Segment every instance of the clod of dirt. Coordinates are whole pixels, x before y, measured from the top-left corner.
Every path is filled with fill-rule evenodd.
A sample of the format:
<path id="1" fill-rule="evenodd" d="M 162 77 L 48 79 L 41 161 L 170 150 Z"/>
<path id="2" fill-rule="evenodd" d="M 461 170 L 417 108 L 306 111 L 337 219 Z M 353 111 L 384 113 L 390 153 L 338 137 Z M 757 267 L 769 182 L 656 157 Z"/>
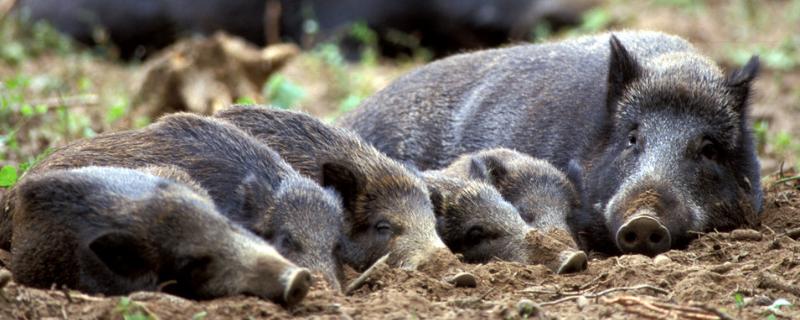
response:
<path id="1" fill-rule="evenodd" d="M 576 304 L 579 309 L 582 310 L 588 306 L 590 302 L 589 299 L 584 296 L 578 296 L 580 297 L 576 298 Z"/>
<path id="2" fill-rule="evenodd" d="M 525 318 L 538 317 L 541 312 L 541 308 L 539 305 L 528 299 L 521 299 L 517 304 L 517 310 L 520 317 Z"/>
<path id="3" fill-rule="evenodd" d="M 0 269 L 0 289 L 4 288 L 11 280 L 12 279 L 12 275 L 9 271 L 4 269 Z"/>
<path id="4" fill-rule="evenodd" d="M 659 255 L 657 255 L 653 260 L 654 265 L 658 266 L 662 266 L 667 264 L 671 262 L 672 261 L 668 256 L 661 254 Z"/>
<path id="5" fill-rule="evenodd" d="M 585 252 L 581 256 L 576 248 L 576 245 L 569 234 L 563 230 L 553 230 L 545 232 L 533 229 L 527 233 L 525 240 L 534 250 L 530 254 L 529 263 L 543 265 L 555 273 L 568 273 L 567 270 L 582 271 L 585 267 L 587 259 Z M 579 267 L 572 268 L 575 263 Z"/>
<path id="6" fill-rule="evenodd" d="M 452 284 L 456 287 L 464 287 L 473 288 L 477 286 L 477 281 L 476 277 L 472 274 L 467 272 L 461 272 L 452 277 L 447 279 L 448 282 Z"/>
<path id="7" fill-rule="evenodd" d="M 239 98 L 249 98 L 261 103 L 261 87 L 270 75 L 299 53 L 299 49 L 293 45 L 285 44 L 275 45 L 260 49 L 247 43 L 241 39 L 220 32 L 209 38 L 192 38 L 174 44 L 146 62 L 143 75 L 138 83 L 133 100 L 134 117 L 144 116 L 154 121 L 161 114 L 183 111 L 205 114 L 210 114 L 231 104 Z"/>
<path id="8" fill-rule="evenodd" d="M 738 230 L 733 230 L 730 234 L 732 240 L 739 241 L 761 241 L 763 234 L 755 230 L 749 229 L 736 229 Z"/>

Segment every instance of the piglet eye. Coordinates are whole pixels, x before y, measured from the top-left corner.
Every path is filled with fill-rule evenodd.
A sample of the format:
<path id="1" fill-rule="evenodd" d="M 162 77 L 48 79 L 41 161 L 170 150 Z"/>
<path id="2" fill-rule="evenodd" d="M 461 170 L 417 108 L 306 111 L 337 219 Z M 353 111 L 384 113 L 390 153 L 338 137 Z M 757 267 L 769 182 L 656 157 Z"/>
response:
<path id="1" fill-rule="evenodd" d="M 474 226 L 469 229 L 467 233 L 467 237 L 471 240 L 478 240 L 484 237 L 485 235 L 484 229 L 480 226 Z"/>
<path id="2" fill-rule="evenodd" d="M 700 150 L 700 155 L 704 158 L 710 160 L 716 160 L 718 156 L 718 150 L 717 146 L 713 143 L 709 141 L 704 141 L 704 142 Z"/>
<path id="3" fill-rule="evenodd" d="M 638 141 L 638 133 L 635 129 L 634 131 L 631 131 L 628 136 L 628 147 L 632 147 L 637 145 Z"/>
<path id="4" fill-rule="evenodd" d="M 378 233 L 383 234 L 389 234 L 393 231 L 392 230 L 391 224 L 387 221 L 383 220 L 375 224 L 375 228 Z"/>

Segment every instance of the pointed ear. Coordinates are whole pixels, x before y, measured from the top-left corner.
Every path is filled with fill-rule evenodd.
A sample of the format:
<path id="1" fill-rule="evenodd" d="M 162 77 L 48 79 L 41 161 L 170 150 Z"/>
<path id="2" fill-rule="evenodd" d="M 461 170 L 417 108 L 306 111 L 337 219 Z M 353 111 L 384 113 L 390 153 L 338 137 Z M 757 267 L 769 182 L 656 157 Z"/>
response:
<path id="1" fill-rule="evenodd" d="M 736 104 L 736 109 L 740 114 L 743 113 L 750 93 L 750 88 L 752 81 L 758 74 L 760 67 L 759 56 L 753 55 L 744 66 L 731 72 L 726 78 L 725 82 L 735 96 Z"/>
<path id="2" fill-rule="evenodd" d="M 583 171 L 582 167 L 578 161 L 574 159 L 571 159 L 568 164 L 566 172 L 567 179 L 573 184 L 577 192 L 582 192 Z"/>
<path id="3" fill-rule="evenodd" d="M 484 156 L 482 157 L 475 157 L 471 159 L 469 173 L 471 178 L 480 180 L 496 186 L 501 181 L 505 179 L 508 174 L 508 170 L 503 161 L 493 156 Z"/>
<path id="4" fill-rule="evenodd" d="M 274 193 L 270 186 L 256 176 L 255 174 L 249 173 L 241 182 L 237 189 L 237 193 L 241 200 L 241 209 L 242 218 L 249 222 L 255 222 L 267 220 L 271 217 L 264 216 L 268 211 L 271 205 L 270 201 L 271 197 L 267 196 Z"/>
<path id="5" fill-rule="evenodd" d="M 355 172 L 345 165 L 334 163 L 326 163 L 322 165 L 322 170 L 321 185 L 324 187 L 331 187 L 337 192 L 338 192 L 342 200 L 343 209 L 347 212 L 355 212 L 355 206 L 359 191 L 360 191 L 363 184 Z"/>
<path id="6" fill-rule="evenodd" d="M 608 70 L 607 106 L 609 113 L 612 114 L 616 111 L 616 104 L 629 84 L 636 80 L 641 76 L 642 70 L 638 63 L 622 44 L 616 36 L 611 35 L 609 42 L 610 46 L 610 53 Z"/>
<path id="7" fill-rule="evenodd" d="M 428 188 L 429 193 L 431 202 L 433 206 L 434 210 L 437 214 L 437 215 L 445 213 L 444 212 L 444 207 L 443 209 L 444 202 L 444 198 L 442 194 L 439 190 L 431 188 Z"/>
<path id="8" fill-rule="evenodd" d="M 482 160 L 476 157 L 470 158 L 470 161 L 468 170 L 468 174 L 471 179 L 483 181 L 489 181 L 489 171 Z"/>
<path id="9" fill-rule="evenodd" d="M 158 263 L 154 252 L 150 251 L 143 242 L 143 239 L 140 239 L 129 233 L 116 231 L 106 233 L 92 240 L 89 247 L 92 251 L 110 270 L 119 275 L 130 279 L 134 279 L 142 277 L 155 272 L 158 267 Z"/>

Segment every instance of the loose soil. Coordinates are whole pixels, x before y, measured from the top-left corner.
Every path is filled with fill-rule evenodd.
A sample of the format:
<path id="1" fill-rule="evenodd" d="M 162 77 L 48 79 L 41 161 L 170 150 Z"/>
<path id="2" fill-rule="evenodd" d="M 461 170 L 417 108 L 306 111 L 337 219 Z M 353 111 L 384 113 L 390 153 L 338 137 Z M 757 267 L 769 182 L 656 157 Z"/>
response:
<path id="1" fill-rule="evenodd" d="M 703 233 L 684 250 L 674 250 L 654 258 L 636 255 L 613 257 L 592 256 L 587 270 L 576 274 L 556 275 L 547 267 L 495 261 L 477 266 L 447 259 L 434 259 L 415 272 L 378 266 L 365 285 L 347 295 L 333 291 L 323 282 L 318 280 L 304 301 L 289 309 L 264 300 L 242 296 L 206 301 L 191 301 L 161 293 L 137 292 L 125 298 L 93 296 L 58 288 L 47 290 L 28 288 L 12 281 L 0 289 L 0 319 L 116 319 L 138 314 L 160 319 L 273 319 L 290 317 L 415 319 L 420 318 L 488 318 L 627 319 L 650 318 L 685 319 L 764 319 L 773 314 L 779 319 L 800 319 L 800 181 L 776 182 L 780 173 L 765 178 L 765 209 L 759 226 L 749 231 Z M 782 16 L 791 13 L 791 1 L 760 2 L 708 0 L 706 10 L 655 5 L 649 1 L 605 1 L 604 6 L 611 17 L 611 28 L 637 28 L 654 29 L 681 35 L 728 68 L 736 65 L 728 53 L 735 48 L 761 47 L 775 48 L 798 28 Z M 132 82 L 142 66 L 120 64 L 82 55 L 73 57 L 43 56 L 16 66 L 0 65 L 0 79 L 19 74 L 47 74 L 70 83 L 63 93 L 26 97 L 46 101 L 57 99 L 72 111 L 89 114 L 94 132 L 120 130 L 134 125 L 129 117 L 113 123 L 103 121 L 104 110 L 117 96 L 133 96 Z M 765 69 L 756 84 L 753 106 L 753 118 L 769 122 L 768 137 L 783 131 L 800 138 L 800 74 L 797 67 L 787 71 Z M 308 95 L 299 108 L 327 119 L 338 114 L 343 93 L 333 72 L 319 72 L 318 62 L 303 54 L 280 71 L 290 80 L 303 86 Z M 41 123 L 56 123 L 56 118 L 42 117 L 19 126 L 20 154 L 37 155 L 50 145 L 62 145 L 80 136 L 52 133 Z M 365 66 L 344 66 L 345 70 L 370 78 L 364 91 L 378 90 L 411 66 L 382 63 L 364 70 Z M 796 155 L 781 153 L 766 144 L 759 152 L 764 175 L 779 171 L 781 161 L 789 168 L 795 161 Z M 477 278 L 476 288 L 456 288 L 445 280 L 460 272 L 469 272 Z M 96 98 L 65 104 L 63 98 L 84 97 L 77 80 L 86 76 L 96 85 L 88 90 Z M 762 16 L 740 13 L 742 4 L 758 4 Z M 770 305 L 785 298 L 792 306 L 770 310 Z M 16 165 L 25 160 L 11 155 L 0 163 Z M 0 251 L 0 261 L 8 261 L 7 253 Z M 359 274 L 348 272 L 351 282 Z"/>
<path id="2" fill-rule="evenodd" d="M 432 260 L 415 271 L 379 267 L 364 285 L 347 296 L 332 290 L 319 278 L 304 302 L 288 309 L 264 300 L 242 296 L 206 301 L 191 301 L 161 293 L 141 292 L 129 295 L 130 303 L 124 304 L 121 297 L 89 296 L 78 292 L 59 289 L 44 290 L 28 288 L 12 282 L 3 289 L 0 299 L 0 319 L 38 319 L 42 318 L 77 319 L 90 318 L 115 319 L 138 312 L 160 319 L 187 319 L 193 316 L 208 318 L 269 319 L 290 317 L 343 318 L 386 318 L 399 319 L 430 318 L 445 319 L 478 318 L 506 319 L 510 318 L 573 319 L 684 318 L 691 319 L 762 318 L 774 313 L 780 318 L 799 318 L 800 310 L 795 305 L 773 313 L 767 307 L 782 298 L 796 304 L 800 295 L 800 182 L 768 183 L 762 225 L 753 230 L 737 230 L 730 233 L 714 232 L 700 235 L 686 250 L 673 250 L 655 258 L 638 255 L 591 259 L 588 270 L 577 274 L 557 275 L 544 266 L 502 262 L 473 265 L 445 258 Z M 457 288 L 446 281 L 447 277 L 463 271 L 472 273 L 478 280 L 475 288 Z M 350 281 L 359 274 L 349 271 Z"/>

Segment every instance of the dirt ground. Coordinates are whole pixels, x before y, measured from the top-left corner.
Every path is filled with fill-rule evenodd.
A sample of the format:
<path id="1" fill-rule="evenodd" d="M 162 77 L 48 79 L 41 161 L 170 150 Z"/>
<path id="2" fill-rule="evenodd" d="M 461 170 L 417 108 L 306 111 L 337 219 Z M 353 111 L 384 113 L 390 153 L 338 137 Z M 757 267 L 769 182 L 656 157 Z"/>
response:
<path id="1" fill-rule="evenodd" d="M 11 283 L 4 288 L 0 300 L 0 319 L 78 319 L 89 318 L 116 319 L 122 316 L 144 315 L 160 319 L 217 318 L 262 319 L 284 318 L 289 316 L 323 318 L 458 319 L 469 318 L 514 319 L 526 318 L 555 319 L 620 319 L 643 318 L 666 319 L 754 319 L 773 315 L 778 318 L 798 319 L 800 311 L 796 306 L 777 308 L 774 303 L 783 299 L 794 305 L 800 297 L 800 207 L 800 183 L 796 181 L 768 185 L 762 225 L 754 230 L 739 230 L 728 233 L 711 233 L 700 235 L 687 250 L 673 250 L 655 258 L 633 255 L 591 260 L 587 271 L 569 275 L 556 275 L 543 266 L 529 266 L 498 261 L 480 265 L 462 264 L 458 261 L 436 260 L 422 266 L 419 271 L 379 268 L 365 285 L 348 296 L 335 292 L 319 281 L 301 304 L 290 309 L 251 297 L 233 297 L 211 301 L 195 302 L 160 293 L 133 293 L 126 302 L 119 297 L 102 298 L 59 289 L 45 290 L 33 289 Z M 478 279 L 476 288 L 457 288 L 445 281 L 446 277 L 462 271 L 473 273 Z"/>
<path id="2" fill-rule="evenodd" d="M 635 255 L 608 258 L 593 257 L 586 272 L 568 275 L 555 275 L 545 267 L 503 262 L 473 265 L 448 260 L 432 261 L 417 271 L 379 268 L 365 285 L 348 296 L 332 291 L 319 280 L 302 303 L 289 309 L 251 297 L 237 297 L 197 302 L 159 293 L 135 293 L 125 297 L 99 297 L 62 289 L 40 290 L 18 285 L 12 281 L 0 290 L 0 319 L 228 319 L 274 319 L 291 317 L 332 318 L 451 319 L 472 318 L 513 319 L 517 318 L 568 319 L 800 319 L 800 180 L 775 183 L 782 177 L 797 174 L 792 169 L 800 149 L 797 139 L 800 135 L 800 64 L 791 66 L 780 66 L 780 59 L 770 60 L 756 84 L 752 118 L 769 124 L 760 152 L 766 197 L 761 224 L 755 230 L 702 234 L 685 250 L 674 250 L 655 258 Z M 657 5 L 653 3 L 692 3 L 691 1 L 605 1 L 601 9 L 607 20 L 602 28 L 640 28 L 660 30 L 683 36 L 727 68 L 736 66 L 742 58 L 730 53 L 780 47 L 786 39 L 793 39 L 800 27 L 799 21 L 779 18 L 800 10 L 800 1 L 701 1 L 704 6 L 678 5 Z M 97 97 L 87 102 L 68 103 L 69 111 L 86 114 L 94 133 L 134 126 L 132 119 L 104 121 L 106 106 L 130 95 L 141 65 L 110 62 L 87 55 L 68 56 L 45 55 L 13 66 L 0 64 L 0 80 L 19 74 L 47 75 L 48 79 L 91 79 L 89 88 L 68 81 L 55 92 L 28 92 L 28 99 L 48 102 L 55 95 L 62 104 L 65 98 Z M 341 112 L 340 101 L 347 90 L 361 90 L 360 95 L 377 90 L 413 66 L 408 64 L 382 63 L 376 66 L 345 66 L 345 72 L 361 78 L 348 88 L 336 88 L 335 84 L 342 71 L 324 69 L 320 76 L 307 71 L 320 69 L 319 60 L 304 54 L 285 67 L 281 73 L 307 90 L 298 108 L 329 120 Z M 0 164 L 18 164 L 52 146 L 61 145 L 86 134 L 49 130 L 59 118 L 47 115 L 26 120 L 18 126 L 19 150 L 0 160 Z M 463 270 L 474 274 L 479 282 L 475 288 L 456 288 L 444 279 Z M 771 142 L 781 132 L 793 138 L 790 147 Z M 800 40 L 787 53 L 800 56 Z M 748 6 L 759 6 L 758 14 L 748 14 Z M 776 173 L 784 161 L 786 172 Z M 780 307 L 783 301 L 792 305 Z M 350 272 L 351 280 L 358 275 Z"/>

